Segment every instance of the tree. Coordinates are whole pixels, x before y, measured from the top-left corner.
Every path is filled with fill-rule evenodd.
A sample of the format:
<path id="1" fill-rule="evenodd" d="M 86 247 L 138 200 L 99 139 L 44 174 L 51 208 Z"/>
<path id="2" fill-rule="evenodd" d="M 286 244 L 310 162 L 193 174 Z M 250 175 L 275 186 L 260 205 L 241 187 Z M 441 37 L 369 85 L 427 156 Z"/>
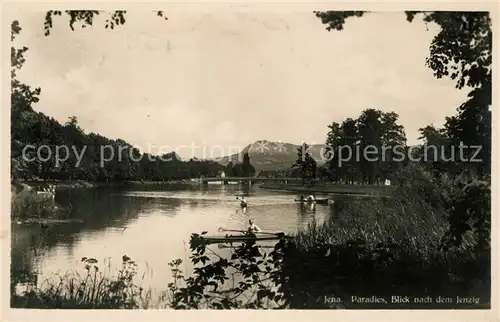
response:
<path id="1" fill-rule="evenodd" d="M 178 160 L 176 154 L 172 153 L 159 157 L 141 153 L 130 144 L 120 139 L 112 140 L 94 133 L 86 134 L 78 124 L 78 119 L 74 116 L 70 117 L 65 124 L 61 124 L 54 119 L 34 110 L 33 106 L 38 102 L 41 91 L 39 88 L 33 89 L 17 79 L 17 73 L 22 67 L 25 60 L 24 55 L 29 48 L 24 47 L 17 49 L 12 45 L 11 52 L 11 174 L 13 180 L 39 178 L 43 179 L 105 181 L 141 180 L 145 179 L 152 180 L 185 179 L 194 175 L 214 175 L 222 166 L 217 163 L 204 161 L 186 162 Z M 22 31 L 19 22 L 13 21 L 11 27 L 12 31 L 11 40 Z M 67 159 L 57 163 L 55 156 L 56 148 L 68 148 L 60 156 L 64 158 L 67 152 Z M 32 145 L 36 148 L 43 146 L 48 147 L 40 150 L 40 155 L 43 159 L 37 157 L 36 151 L 32 149 L 24 150 L 28 145 Z M 80 161 L 70 149 L 75 148 L 80 152 L 84 152 Z M 101 165 L 102 160 L 110 157 L 106 154 L 111 154 L 113 158 Z"/>
<path id="2" fill-rule="evenodd" d="M 424 141 L 424 143 L 416 153 L 416 157 L 418 157 L 423 165 L 430 170 L 437 176 L 443 171 L 450 171 L 450 163 L 442 159 L 450 152 L 450 142 L 445 129 L 443 128 L 438 129 L 432 124 L 419 129 L 420 135 L 419 139 Z"/>
<path id="3" fill-rule="evenodd" d="M 400 160 L 399 161 L 395 160 L 395 148 L 401 149 L 406 147 L 406 135 L 403 126 L 397 123 L 399 116 L 396 112 L 388 112 L 386 113 L 382 113 L 381 118 L 381 137 L 382 145 L 391 149 L 384 150 L 382 147 L 382 160 L 380 168 L 380 172 L 383 178 L 392 178 L 392 175 L 402 168 L 402 164 Z"/>
<path id="4" fill-rule="evenodd" d="M 491 130 L 492 78 L 492 39 L 491 20 L 488 12 L 441 12 L 406 12 L 408 22 L 412 22 L 417 14 L 421 14 L 426 23 L 435 22 L 441 29 L 431 43 L 429 56 L 426 60 L 426 65 L 432 69 L 436 78 L 448 77 L 456 81 L 456 88 L 461 89 L 467 85 L 470 89 L 467 101 L 460 105 L 455 116 L 446 118 L 444 129 L 439 131 L 429 126 L 420 130 L 423 138 L 430 142 L 435 140 L 440 145 L 448 145 L 451 149 L 460 145 L 481 147 L 480 156 L 481 162 L 461 163 L 457 168 L 463 172 L 456 177 L 460 181 L 469 176 L 465 171 L 472 170 L 482 179 L 467 183 L 462 196 L 449 201 L 449 230 L 444 242 L 445 247 L 454 246 L 461 246 L 463 234 L 467 231 L 472 231 L 477 239 L 476 258 L 485 258 L 489 264 L 491 250 L 489 246 L 491 215 Z M 364 12 L 344 14 L 331 11 L 315 13 L 327 25 L 327 30 L 335 29 L 341 30 L 347 16 L 362 16 Z M 467 221 L 473 221 L 472 227 Z"/>
<path id="5" fill-rule="evenodd" d="M 313 157 L 308 153 L 309 146 L 304 142 L 301 147 L 297 148 L 297 159 L 293 166 L 292 164 L 292 169 L 299 169 L 302 180 L 303 185 L 306 178 L 312 179 L 314 183 L 316 178 L 317 164 Z"/>
<path id="6" fill-rule="evenodd" d="M 224 173 L 225 171 L 226 176 L 230 177 L 234 175 L 233 172 L 233 164 L 231 160 L 224 168 Z"/>
<path id="7" fill-rule="evenodd" d="M 38 174 L 41 168 L 41 164 L 37 158 L 34 162 L 28 162 L 22 155 L 22 150 L 26 144 L 24 141 L 27 140 L 32 143 L 37 139 L 20 133 L 30 133 L 30 129 L 35 125 L 33 118 L 24 117 L 26 112 L 30 110 L 31 106 L 39 101 L 39 96 L 41 92 L 40 88 L 33 89 L 29 86 L 20 82 L 17 78 L 17 72 L 22 68 L 25 61 L 24 55 L 28 51 L 28 47 L 16 48 L 12 45 L 11 50 L 11 162 L 12 176 L 28 178 Z M 11 22 L 11 42 L 14 42 L 16 37 L 22 30 L 18 21 Z M 33 153 L 29 152 L 28 159 L 35 157 Z"/>

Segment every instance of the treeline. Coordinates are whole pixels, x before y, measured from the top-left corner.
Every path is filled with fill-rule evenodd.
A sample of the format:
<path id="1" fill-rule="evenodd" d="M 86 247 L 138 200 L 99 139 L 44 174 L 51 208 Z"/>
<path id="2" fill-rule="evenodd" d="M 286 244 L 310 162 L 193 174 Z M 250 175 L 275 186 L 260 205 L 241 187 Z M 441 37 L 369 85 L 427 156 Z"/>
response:
<path id="1" fill-rule="evenodd" d="M 185 162 L 180 160 L 174 152 L 159 156 L 143 153 L 128 143 L 119 139 L 113 140 L 94 133 L 86 134 L 78 125 L 76 117 L 70 117 L 68 122 L 63 125 L 52 118 L 33 110 L 33 105 L 39 102 L 40 88 L 34 89 L 18 80 L 17 72 L 22 68 L 28 48 L 17 48 L 11 47 L 11 174 L 12 180 L 24 179 L 65 180 L 112 181 L 137 180 L 151 180 L 155 181 L 184 179 L 205 176 L 215 176 L 222 169 L 221 165 L 213 161 L 206 161 L 192 160 Z M 22 30 L 18 22 L 14 21 L 11 26 L 11 40 L 15 41 L 15 36 Z"/>
<path id="2" fill-rule="evenodd" d="M 281 239 L 270 253 L 264 253 L 254 244 L 237 247 L 229 259 L 216 256 L 209 257 L 202 239 L 203 235 L 193 234 L 190 244 L 192 265 L 196 265 L 194 276 L 185 277 L 180 269 L 181 259 L 170 263 L 175 281 L 168 285 L 172 297 L 171 306 L 178 309 L 195 308 L 266 308 L 311 309 L 341 307 L 325 300 L 325 293 L 341 297 L 348 309 L 352 294 L 390 298 L 395 294 L 414 296 L 455 296 L 479 297 L 482 303 L 477 308 L 490 309 L 491 279 L 491 111 L 491 86 L 492 38 L 491 21 L 488 12 L 454 12 L 438 11 L 421 13 L 424 22 L 437 24 L 441 29 L 432 41 L 427 64 L 438 78 L 446 76 L 457 81 L 457 88 L 470 87 L 469 99 L 458 108 L 456 115 L 446 119 L 443 129 L 429 125 L 420 130 L 424 144 L 409 152 L 421 155 L 432 145 L 441 146 L 450 153 L 455 146 L 482 146 L 481 150 L 466 149 L 465 158 L 478 158 L 480 162 L 451 161 L 438 155 L 435 162 L 413 161 L 396 173 L 387 164 L 366 160 L 345 168 L 337 167 L 332 158 L 329 170 L 334 180 L 360 180 L 371 183 L 384 175 L 394 175 L 401 182 L 393 198 L 351 202 L 342 210 L 343 214 L 321 225 L 311 225 L 292 240 Z M 358 119 L 331 125 L 327 143 L 378 147 L 393 144 L 404 138 L 397 123 L 397 114 L 366 109 Z M 26 307 L 77 307 L 83 303 L 63 294 L 55 295 L 38 290 L 33 296 L 25 295 L 22 299 L 33 300 L 16 305 Z M 328 11 L 315 13 L 328 30 L 341 30 L 347 18 L 364 16 L 364 11 L 341 12 Z M 87 307 L 141 307 L 130 302 L 133 297 L 119 297 L 119 303 L 89 303 Z M 451 303 L 448 307 L 430 304 L 413 308 L 459 309 L 458 303 Z M 241 277 L 240 283 L 230 286 L 222 281 Z M 415 12 L 407 12 L 407 20 L 413 21 Z M 390 306 L 366 306 L 372 309 L 386 309 Z M 304 163 L 297 169 L 308 169 Z M 471 304 L 459 308 L 474 308 Z"/>
<path id="3" fill-rule="evenodd" d="M 447 172 L 454 176 L 464 173 L 482 178 L 489 177 L 491 170 L 491 129 L 492 121 L 490 108 L 492 103 L 492 40 L 491 19 L 487 12 L 464 13 L 460 12 L 415 12 L 407 11 L 406 18 L 411 23 L 418 14 L 427 23 L 435 23 L 442 29 L 435 37 L 430 47 L 430 54 L 426 63 L 437 78 L 448 77 L 455 81 L 457 89 L 469 88 L 468 99 L 457 108 L 455 116 L 447 117 L 443 126 L 438 129 L 431 124 L 420 129 L 421 138 L 425 142 L 419 147 L 405 147 L 406 160 L 412 163 L 418 163 L 432 172 L 436 177 L 440 173 Z M 385 153 L 381 146 L 392 146 L 406 142 L 403 128 L 397 124 L 398 114 L 390 112 L 386 113 L 371 109 L 365 111 L 356 119 L 347 119 L 340 123 L 335 122 L 330 125 L 326 143 L 335 146 L 342 145 L 352 147 L 357 145 L 362 149 L 373 144 L 378 151 L 379 160 L 373 161 L 362 158 L 357 161 L 354 148 L 351 161 L 342 163 L 342 167 L 338 166 L 338 156 L 328 163 L 332 181 L 357 181 L 371 183 L 385 177 L 391 178 L 404 163 L 394 163 L 393 152 Z M 369 13 L 361 11 L 344 12 L 326 11 L 315 13 L 329 31 L 342 29 L 347 17 L 360 17 Z M 381 162 L 380 157 L 384 153 L 387 161 Z"/>

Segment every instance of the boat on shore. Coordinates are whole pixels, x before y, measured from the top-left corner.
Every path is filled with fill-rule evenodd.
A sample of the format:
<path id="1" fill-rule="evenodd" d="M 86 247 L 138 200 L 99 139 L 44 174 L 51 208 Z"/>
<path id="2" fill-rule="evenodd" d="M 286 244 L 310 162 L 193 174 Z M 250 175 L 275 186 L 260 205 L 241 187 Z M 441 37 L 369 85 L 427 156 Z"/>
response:
<path id="1" fill-rule="evenodd" d="M 330 203 L 328 202 L 331 201 L 327 198 L 318 198 L 314 200 L 315 201 L 304 199 L 306 200 L 295 199 L 295 202 L 306 204 L 310 204 L 314 203 L 318 204 L 322 204 L 326 205 Z"/>
<path id="2" fill-rule="evenodd" d="M 277 236 L 261 236 L 231 235 L 227 235 L 225 236 L 203 236 L 202 238 L 205 244 L 229 244 L 233 243 L 252 242 L 263 241 L 278 240 L 283 237 Z"/>

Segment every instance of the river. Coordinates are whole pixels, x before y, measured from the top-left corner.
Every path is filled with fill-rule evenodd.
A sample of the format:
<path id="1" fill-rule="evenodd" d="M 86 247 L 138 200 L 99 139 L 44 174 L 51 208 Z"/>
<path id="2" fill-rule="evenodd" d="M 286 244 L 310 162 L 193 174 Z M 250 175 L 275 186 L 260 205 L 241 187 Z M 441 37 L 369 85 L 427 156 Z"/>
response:
<path id="1" fill-rule="evenodd" d="M 247 185 L 226 185 L 190 186 L 167 185 L 160 187 L 117 189 L 92 188 L 70 189 L 56 192 L 56 202 L 62 206 L 72 205 L 71 217 L 81 220 L 76 222 L 53 224 L 44 229 L 37 225 L 12 225 L 12 250 L 13 280 L 20 282 L 33 281 L 39 285 L 45 280 L 73 269 L 82 267 L 81 257 L 93 257 L 102 265 L 109 263 L 108 270 L 119 268 L 123 254 L 137 262 L 143 285 L 155 291 L 164 291 L 172 277 L 168 263 L 176 257 L 189 262 L 189 234 L 207 231 L 207 235 L 220 235 L 217 228 L 246 229 L 249 218 L 254 218 L 257 225 L 265 231 L 280 231 L 293 234 L 313 220 L 321 222 L 328 218 L 332 211 L 329 206 L 317 205 L 315 210 L 299 206 L 293 201 L 294 195 L 284 192 L 274 192 Z M 246 213 L 242 213 L 235 196 L 246 196 L 249 203 Z"/>

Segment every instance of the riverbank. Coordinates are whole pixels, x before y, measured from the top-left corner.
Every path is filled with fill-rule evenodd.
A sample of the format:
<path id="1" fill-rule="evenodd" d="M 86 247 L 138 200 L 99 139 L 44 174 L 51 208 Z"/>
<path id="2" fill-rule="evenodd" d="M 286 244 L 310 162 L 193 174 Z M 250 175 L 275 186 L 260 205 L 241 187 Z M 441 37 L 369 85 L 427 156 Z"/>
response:
<path id="1" fill-rule="evenodd" d="M 334 194 L 360 196 L 389 196 L 396 190 L 395 186 L 358 185 L 336 184 L 317 184 L 313 186 L 308 186 L 293 184 L 288 184 L 271 183 L 260 185 L 260 188 L 269 190 L 282 191 L 305 193 L 328 194 Z"/>
<path id="2" fill-rule="evenodd" d="M 306 228 L 300 229 L 293 240 L 279 241 L 268 256 L 254 249 L 233 249 L 227 252 L 216 251 L 228 261 L 219 261 L 220 257 L 205 256 L 210 250 L 190 242 L 192 264 L 199 268 L 188 284 L 181 278 L 166 291 L 171 293 L 173 301 L 167 305 L 171 308 L 266 308 L 283 307 L 291 309 L 327 309 L 331 308 L 364 309 L 401 308 L 400 304 L 391 303 L 392 295 L 397 294 L 420 299 L 430 298 L 434 300 L 408 303 L 404 308 L 425 309 L 489 308 L 490 304 L 490 254 L 488 248 L 480 243 L 481 231 L 468 231 L 460 237 L 461 244 L 454 245 L 447 242 L 452 227 L 448 221 L 453 212 L 446 207 L 448 200 L 456 204 L 462 197 L 472 194 L 474 204 L 459 202 L 467 210 L 482 204 L 482 200 L 490 195 L 488 190 L 465 190 L 458 184 L 463 179 L 434 178 L 423 172 L 413 170 L 399 175 L 405 179 L 388 201 L 378 198 L 347 203 L 341 212 L 336 213 L 323 223 L 312 221 Z M 36 289 L 31 293 L 14 296 L 15 307 L 80 308 L 142 308 L 138 301 L 147 295 L 135 293 L 135 301 L 129 303 L 129 293 L 141 287 L 139 283 L 126 290 L 127 298 L 111 303 L 106 298 L 115 294 L 114 284 L 120 283 L 119 278 L 109 277 L 110 282 L 98 280 L 97 285 L 104 285 L 95 301 L 86 297 L 57 291 L 76 284 L 84 294 L 94 294 L 84 275 L 76 279 L 70 276 L 59 284 L 49 285 L 54 287 Z M 220 298 L 227 294 L 214 291 L 208 299 L 200 298 L 195 290 L 212 288 L 234 274 L 247 277 L 248 283 L 241 284 L 231 291 L 232 302 L 220 303 Z M 257 289 L 257 300 L 247 303 L 242 295 L 244 291 Z M 453 300 L 457 297 L 478 299 L 476 303 L 467 307 Z M 360 298 L 378 300 L 364 303 L 352 301 L 353 294 Z M 324 302 L 324 294 L 335 294 L 335 301 Z M 275 284 L 258 285 L 252 281 L 271 281 Z M 173 274 L 179 269 L 186 271 L 185 267 L 170 266 Z M 145 303 L 147 308 L 157 308 L 154 302 Z M 155 264 L 155 270 L 170 271 Z M 438 297 L 444 298 L 446 302 L 436 303 Z M 181 258 L 164 254 L 170 259 Z M 104 263 L 97 268 L 103 272 Z M 150 236 L 155 230 L 146 230 Z M 293 206 L 288 211 L 296 212 Z"/>

